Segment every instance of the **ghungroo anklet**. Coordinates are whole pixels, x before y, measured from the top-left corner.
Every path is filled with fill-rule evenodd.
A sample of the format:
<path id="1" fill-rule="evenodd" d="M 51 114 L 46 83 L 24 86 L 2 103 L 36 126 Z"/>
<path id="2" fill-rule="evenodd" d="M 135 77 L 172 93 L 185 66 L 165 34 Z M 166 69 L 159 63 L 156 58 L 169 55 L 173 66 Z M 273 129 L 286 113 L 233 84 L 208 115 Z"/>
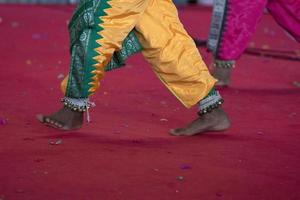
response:
<path id="1" fill-rule="evenodd" d="M 216 60 L 218 59 L 214 60 L 214 62 L 213 66 L 217 68 L 234 68 L 235 66 L 235 61 L 233 60 L 223 61 L 225 60 Z"/>
<path id="2" fill-rule="evenodd" d="M 94 103 L 90 102 L 87 98 L 83 98 L 77 99 L 76 98 L 64 97 L 61 101 L 63 102 L 64 106 L 74 111 L 80 112 L 84 112 L 88 110 L 90 107 L 94 106 Z"/>
<path id="3" fill-rule="evenodd" d="M 208 95 L 208 96 L 199 102 L 199 110 L 198 115 L 200 116 L 210 112 L 214 109 L 215 109 L 219 107 L 223 104 L 224 101 L 218 91 L 217 91 L 213 89 Z"/>

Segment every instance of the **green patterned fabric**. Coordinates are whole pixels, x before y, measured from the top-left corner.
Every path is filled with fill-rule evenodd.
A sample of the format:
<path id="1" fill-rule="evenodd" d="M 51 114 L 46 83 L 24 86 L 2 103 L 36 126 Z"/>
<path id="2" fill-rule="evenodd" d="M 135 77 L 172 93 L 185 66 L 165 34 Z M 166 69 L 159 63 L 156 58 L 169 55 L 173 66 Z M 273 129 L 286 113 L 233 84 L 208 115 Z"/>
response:
<path id="1" fill-rule="evenodd" d="M 102 37 L 98 35 L 98 32 L 102 30 L 102 26 L 97 26 L 102 23 L 100 17 L 107 14 L 103 11 L 111 6 L 105 0 L 81 0 L 78 5 L 73 15 L 69 25 L 70 48 L 71 56 L 71 63 L 68 83 L 65 96 L 73 98 L 87 98 L 90 94 L 88 91 L 90 87 L 91 78 L 95 75 L 90 72 L 96 69 L 92 66 L 97 62 L 92 58 L 97 55 L 94 49 L 100 46 L 95 42 Z M 109 71 L 124 66 L 126 59 L 133 54 L 142 50 L 141 46 L 133 31 L 131 31 L 123 42 L 122 49 L 114 54 L 109 64 L 105 67 L 105 71 Z"/>

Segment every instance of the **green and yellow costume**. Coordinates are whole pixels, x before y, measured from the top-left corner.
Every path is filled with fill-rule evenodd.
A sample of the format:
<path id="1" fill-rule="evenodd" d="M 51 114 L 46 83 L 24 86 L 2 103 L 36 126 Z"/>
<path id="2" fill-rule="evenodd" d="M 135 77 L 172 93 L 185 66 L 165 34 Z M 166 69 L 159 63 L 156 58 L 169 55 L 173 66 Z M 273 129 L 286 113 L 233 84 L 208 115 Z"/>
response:
<path id="1" fill-rule="evenodd" d="M 63 81 L 62 85 L 66 98 L 77 99 L 86 99 L 95 92 L 100 85 L 100 81 L 103 77 L 105 72 L 123 65 L 125 58 L 141 50 L 146 59 L 152 66 L 153 70 L 158 77 L 175 96 L 187 107 L 191 107 L 203 99 L 209 94 L 215 94 L 215 92 L 211 92 L 216 81 L 210 74 L 197 49 L 194 42 L 184 29 L 178 17 L 177 10 L 171 0 L 81 0 L 73 16 L 69 26 L 71 50 L 72 59 L 70 72 L 68 78 Z"/>

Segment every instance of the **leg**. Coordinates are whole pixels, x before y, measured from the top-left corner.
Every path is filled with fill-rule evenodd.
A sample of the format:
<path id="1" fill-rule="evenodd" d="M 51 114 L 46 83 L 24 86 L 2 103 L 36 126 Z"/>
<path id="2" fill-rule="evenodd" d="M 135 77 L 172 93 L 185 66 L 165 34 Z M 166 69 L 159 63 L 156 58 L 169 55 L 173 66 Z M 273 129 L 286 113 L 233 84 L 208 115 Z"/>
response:
<path id="1" fill-rule="evenodd" d="M 231 76 L 232 71 L 235 66 L 235 61 L 233 60 L 229 60 L 227 61 L 214 59 L 213 68 L 213 76 L 218 80 L 216 84 L 216 86 L 225 87 L 229 85 L 230 84 Z"/>
<path id="2" fill-rule="evenodd" d="M 190 107 L 196 104 L 200 101 L 199 106 L 201 109 L 200 113 L 201 115 L 193 124 L 191 129 L 190 125 L 183 129 L 170 130 L 172 135 L 192 135 L 206 131 L 217 130 L 226 130 L 229 126 L 229 121 L 226 115 L 222 109 L 218 107 L 222 101 L 220 95 L 212 89 L 215 83 L 215 79 L 211 76 L 196 47 L 192 38 L 187 34 L 179 20 L 177 14 L 177 10 L 170 0 L 158 0 L 151 3 L 136 26 L 137 35 L 143 48 L 143 54 L 148 61 L 152 66 L 154 71 L 159 78 L 165 85 L 186 107 Z M 205 112 L 212 111 L 209 113 Z"/>
<path id="3" fill-rule="evenodd" d="M 230 126 L 230 122 L 228 117 L 226 113 L 219 107 L 223 102 L 222 98 L 221 97 L 218 92 L 213 89 L 208 96 L 199 102 L 199 111 L 198 113 L 199 117 L 183 128 L 179 128 L 170 130 L 170 134 L 176 136 L 190 136 L 194 135 L 208 131 L 212 132 L 213 131 L 223 131 L 229 128 Z"/>
<path id="4" fill-rule="evenodd" d="M 152 0 L 136 26 L 137 35 L 143 48 L 142 52 L 145 58 L 152 66 L 154 72 L 162 82 L 177 98 L 184 106 L 189 107 L 193 106 L 206 96 L 213 87 L 216 81 L 210 74 L 198 51 L 192 38 L 187 33 L 179 20 L 176 8 L 171 0 Z"/>
<path id="5" fill-rule="evenodd" d="M 70 72 L 68 78 L 64 83 L 65 89 L 64 107 L 57 112 L 48 116 L 38 115 L 38 119 L 47 125 L 65 130 L 80 128 L 82 124 L 83 114 L 89 107 L 88 97 L 94 93 L 100 85 L 99 81 L 103 77 L 105 69 L 112 57 L 115 51 L 120 50 L 124 40 L 132 30 L 147 6 L 149 0 L 131 0 L 127 1 L 119 0 L 89 0 L 82 0 L 79 5 L 69 25 L 72 61 Z"/>
<path id="6" fill-rule="evenodd" d="M 231 72 L 234 66 L 234 62 L 239 58 L 246 48 L 251 37 L 254 33 L 258 22 L 262 16 L 267 0 L 249 1 L 251 0 L 215 0 L 208 42 L 208 49 L 212 51 L 215 59 L 214 64 L 214 69 L 213 73 L 214 77 L 218 79 L 217 85 L 222 86 L 227 86 L 230 82 Z"/>

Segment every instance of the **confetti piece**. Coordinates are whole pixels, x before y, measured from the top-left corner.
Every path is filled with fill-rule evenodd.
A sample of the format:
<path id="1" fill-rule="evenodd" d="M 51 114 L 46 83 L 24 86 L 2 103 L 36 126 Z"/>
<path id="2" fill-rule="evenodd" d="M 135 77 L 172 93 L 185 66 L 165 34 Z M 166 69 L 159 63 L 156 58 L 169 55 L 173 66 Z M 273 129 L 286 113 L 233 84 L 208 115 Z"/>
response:
<path id="1" fill-rule="evenodd" d="M 162 122 L 168 122 L 168 119 L 163 118 L 159 120 Z"/>
<path id="2" fill-rule="evenodd" d="M 61 73 L 61 75 L 60 73 L 57 77 L 57 79 L 64 79 L 65 75 Z"/>
<path id="3" fill-rule="evenodd" d="M 19 27 L 20 23 L 19 25 L 19 22 L 11 22 L 12 29 L 13 28 L 15 28 Z"/>
<path id="4" fill-rule="evenodd" d="M 191 169 L 191 166 L 186 164 L 183 164 L 179 167 L 183 170 L 187 170 Z"/>
<path id="5" fill-rule="evenodd" d="M 183 181 L 184 179 L 184 177 L 182 176 L 177 176 L 176 179 L 180 181 Z"/>
<path id="6" fill-rule="evenodd" d="M 265 134 L 261 131 L 258 131 L 257 133 L 258 135 L 262 135 Z"/>
<path id="7" fill-rule="evenodd" d="M 166 105 L 167 103 L 164 101 L 160 101 L 161 106 L 162 105 Z"/>
<path id="8" fill-rule="evenodd" d="M 30 60 L 26 60 L 26 64 L 28 65 L 32 65 L 32 61 Z"/>
<path id="9" fill-rule="evenodd" d="M 47 35 L 46 34 L 34 33 L 36 34 L 32 34 L 32 39 L 36 40 L 47 39 Z"/>
<path id="10" fill-rule="evenodd" d="M 55 140 L 49 140 L 49 145 L 58 145 L 62 144 L 62 140 L 58 140 L 54 141 Z"/>

